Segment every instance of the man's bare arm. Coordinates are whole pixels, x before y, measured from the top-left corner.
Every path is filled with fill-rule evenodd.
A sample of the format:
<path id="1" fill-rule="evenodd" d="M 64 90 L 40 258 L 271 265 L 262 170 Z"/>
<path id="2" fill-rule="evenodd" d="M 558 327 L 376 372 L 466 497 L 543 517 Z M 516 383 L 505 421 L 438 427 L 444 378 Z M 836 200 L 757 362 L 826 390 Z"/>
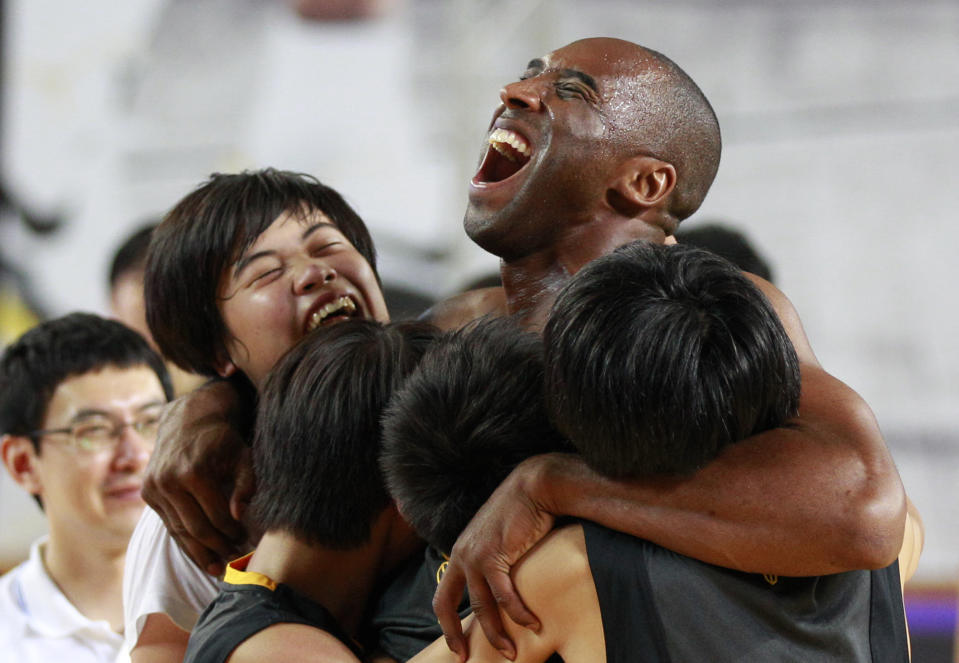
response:
<path id="1" fill-rule="evenodd" d="M 261 663 L 265 661 L 282 661 L 286 663 L 361 663 L 349 648 L 327 631 L 306 624 L 294 623 L 277 623 L 266 628 L 249 637 L 236 647 L 227 660 L 227 663 Z"/>
<path id="2" fill-rule="evenodd" d="M 144 499 L 153 507 L 179 545 L 197 565 L 214 575 L 221 573 L 225 561 L 235 556 L 246 537 L 243 527 L 231 514 L 230 503 L 244 501 L 253 491 L 253 476 L 248 447 L 235 426 L 234 408 L 242 407 L 239 395 L 228 382 L 213 382 L 172 402 L 162 419 L 157 446 L 149 463 L 143 490 Z"/>
<path id="3" fill-rule="evenodd" d="M 588 519 L 707 562 L 747 571 L 794 575 L 817 575 L 859 568 L 878 568 L 892 563 L 900 549 L 904 529 L 905 497 L 899 477 L 870 409 L 856 393 L 824 371 L 810 348 L 796 313 L 784 295 L 763 280 L 756 280 L 782 319 L 800 357 L 802 386 L 799 416 L 788 425 L 729 446 L 720 457 L 688 479 L 661 478 L 614 482 L 596 474 L 575 456 L 553 455 L 535 458 L 518 467 L 471 522 L 452 551 L 452 560 L 433 603 L 451 645 L 465 645 L 454 619 L 456 598 L 467 584 L 472 597 L 484 604 L 477 616 L 494 646 L 503 650 L 508 640 L 494 603 L 516 622 L 533 628 L 538 622 L 517 594 L 509 576 L 509 569 L 545 532 L 544 528 L 554 515 L 571 515 Z M 518 511 L 526 515 L 518 519 L 510 515 Z"/>
<path id="4" fill-rule="evenodd" d="M 153 613 L 147 617 L 136 644 L 132 650 L 130 656 L 131 663 L 181 663 L 185 654 L 189 638 L 189 633 L 180 628 L 166 615 L 159 613 Z"/>

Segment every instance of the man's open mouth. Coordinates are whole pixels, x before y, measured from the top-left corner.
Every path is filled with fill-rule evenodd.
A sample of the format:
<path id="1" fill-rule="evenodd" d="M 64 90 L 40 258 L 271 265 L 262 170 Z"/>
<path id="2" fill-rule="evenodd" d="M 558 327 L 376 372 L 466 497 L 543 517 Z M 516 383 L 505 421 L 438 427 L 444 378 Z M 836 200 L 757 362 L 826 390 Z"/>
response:
<path id="1" fill-rule="evenodd" d="M 358 309 L 355 302 L 348 296 L 340 296 L 321 307 L 312 313 L 307 323 L 307 332 L 311 332 L 320 326 L 347 319 L 357 315 Z"/>
<path id="2" fill-rule="evenodd" d="M 492 130 L 488 138 L 488 143 L 492 149 L 488 149 L 483 162 L 473 180 L 478 183 L 493 183 L 502 181 L 509 178 L 523 168 L 529 161 L 533 150 L 528 140 L 517 132 L 501 128 Z"/>

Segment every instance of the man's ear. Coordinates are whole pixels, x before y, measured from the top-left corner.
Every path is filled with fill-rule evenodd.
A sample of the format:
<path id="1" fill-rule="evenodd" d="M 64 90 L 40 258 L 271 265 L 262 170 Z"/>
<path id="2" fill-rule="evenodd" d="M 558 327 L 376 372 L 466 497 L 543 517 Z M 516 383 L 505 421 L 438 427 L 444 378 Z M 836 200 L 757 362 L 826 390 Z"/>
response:
<path id="1" fill-rule="evenodd" d="M 224 349 L 217 352 L 218 356 L 214 364 L 214 368 L 217 374 L 222 378 L 228 378 L 236 373 L 238 369 L 226 350 Z"/>
<path id="2" fill-rule="evenodd" d="M 222 378 L 227 378 L 236 373 L 237 369 L 236 365 L 230 360 L 225 360 L 217 363 L 216 370 L 217 374 Z"/>
<path id="3" fill-rule="evenodd" d="M 664 205 L 669 196 L 675 188 L 677 180 L 675 169 L 673 165 L 650 156 L 639 155 L 624 162 L 618 169 L 609 187 L 607 196 L 610 203 L 620 214 L 634 218 L 645 209 Z"/>
<path id="4" fill-rule="evenodd" d="M 38 455 L 30 437 L 6 434 L 0 437 L 0 453 L 7 470 L 16 483 L 32 495 L 40 495 L 42 491 L 42 483 L 38 467 Z"/>

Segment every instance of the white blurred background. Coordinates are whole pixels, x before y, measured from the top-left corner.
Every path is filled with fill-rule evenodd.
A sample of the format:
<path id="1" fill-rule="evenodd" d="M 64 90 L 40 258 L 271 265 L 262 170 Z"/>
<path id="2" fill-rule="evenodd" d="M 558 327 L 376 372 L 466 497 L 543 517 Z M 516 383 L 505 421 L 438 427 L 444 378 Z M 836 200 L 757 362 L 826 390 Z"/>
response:
<path id="1" fill-rule="evenodd" d="M 2 178 L 9 191 L 36 213 L 63 217 L 59 232 L 39 236 L 10 215 L 0 224 L 0 256 L 28 277 L 36 300 L 50 316 L 78 309 L 107 313 L 106 267 L 121 237 L 151 216 L 160 214 L 211 172 L 270 166 L 309 172 L 341 191 L 369 223 L 380 252 L 382 277 L 392 288 L 429 300 L 449 295 L 477 276 L 497 270 L 497 261 L 470 244 L 460 226 L 468 183 L 500 85 L 518 76 L 528 60 L 582 36 L 616 35 L 659 50 L 676 60 L 703 88 L 719 116 L 726 142 L 720 173 L 703 207 L 685 226 L 716 218 L 744 230 L 773 265 L 777 284 L 791 297 L 824 366 L 863 394 L 877 414 L 909 493 L 926 520 L 927 544 L 916 582 L 939 586 L 954 582 L 959 564 L 959 314 L 953 306 L 959 224 L 959 7 L 955 0 L 679 0 L 651 2 L 616 0 L 386 0 L 368 21 L 307 21 L 285 0 L 89 0 L 4 0 Z M 0 569 L 18 560 L 43 526 L 37 508 L 14 488 L 5 473 L 0 483 Z"/>

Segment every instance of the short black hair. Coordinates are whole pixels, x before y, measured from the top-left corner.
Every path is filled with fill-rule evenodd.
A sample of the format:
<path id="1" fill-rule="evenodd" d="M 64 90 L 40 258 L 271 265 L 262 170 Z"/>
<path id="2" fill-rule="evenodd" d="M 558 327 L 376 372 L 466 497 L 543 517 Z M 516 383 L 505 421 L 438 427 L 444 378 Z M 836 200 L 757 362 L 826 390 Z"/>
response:
<path id="1" fill-rule="evenodd" d="M 143 365 L 149 367 L 157 375 L 167 400 L 173 399 L 172 385 L 163 361 L 139 334 L 121 323 L 88 313 L 72 313 L 40 324 L 27 331 L 15 342 L 6 348 L 0 361 L 0 434 L 27 436 L 42 427 L 49 402 L 57 388 L 65 379 L 109 367 L 126 368 Z M 33 443 L 39 454 L 39 440 L 33 437 Z"/>
<path id="2" fill-rule="evenodd" d="M 216 377 L 217 362 L 227 356 L 226 344 L 230 334 L 217 307 L 218 289 L 222 278 L 236 260 L 283 213 L 306 217 L 316 209 L 326 215 L 376 271 L 376 256 L 372 240 L 364 222 L 337 192 L 309 175 L 268 168 L 236 174 L 214 174 L 173 208 L 154 231 L 148 255 L 145 288 L 147 322 L 158 346 L 166 357 L 187 371 Z"/>
<path id="3" fill-rule="evenodd" d="M 427 323 L 403 322 L 386 325 L 373 321 L 353 320 L 318 329 L 303 338 L 271 370 L 260 396 L 253 445 L 254 469 L 258 487 L 250 507 L 251 520 L 264 531 L 278 530 L 287 532 L 305 541 L 338 549 L 352 549 L 367 542 L 373 521 L 390 502 L 378 464 L 381 430 L 380 415 L 392 393 L 415 367 L 425 350 L 440 332 Z"/>
<path id="4" fill-rule="evenodd" d="M 126 237 L 116 250 L 109 269 L 109 284 L 111 288 L 115 287 L 120 277 L 134 270 L 141 271 L 145 269 L 149 245 L 153 231 L 158 222 L 152 221 L 142 226 Z"/>
<path id="5" fill-rule="evenodd" d="M 538 336 L 523 331 L 510 319 L 482 319 L 461 330 L 443 337 L 431 347 L 401 390 L 395 394 L 384 416 L 384 433 L 381 460 L 388 487 L 403 515 L 422 538 L 441 551 L 449 552 L 461 531 L 502 480 L 524 459 L 541 453 L 571 450 L 550 425 L 543 401 L 543 366 L 542 343 Z"/>
<path id="6" fill-rule="evenodd" d="M 773 271 L 769 262 L 750 241 L 744 233 L 722 222 L 709 222 L 701 223 L 697 221 L 697 225 L 690 228 L 680 227 L 675 234 L 676 239 L 681 243 L 710 251 L 727 259 L 742 270 L 756 275 L 770 282 L 774 281 Z"/>
<path id="7" fill-rule="evenodd" d="M 783 425 L 798 409 L 800 381 L 797 355 L 777 315 L 762 292 L 731 263 L 709 252 L 683 245 L 663 246 L 640 241 L 629 244 L 587 265 L 571 279 L 558 296 L 544 330 L 547 402 L 552 420 L 596 471 L 611 477 L 635 477 L 653 474 L 688 474 L 710 461 L 727 445 L 764 430 Z"/>

